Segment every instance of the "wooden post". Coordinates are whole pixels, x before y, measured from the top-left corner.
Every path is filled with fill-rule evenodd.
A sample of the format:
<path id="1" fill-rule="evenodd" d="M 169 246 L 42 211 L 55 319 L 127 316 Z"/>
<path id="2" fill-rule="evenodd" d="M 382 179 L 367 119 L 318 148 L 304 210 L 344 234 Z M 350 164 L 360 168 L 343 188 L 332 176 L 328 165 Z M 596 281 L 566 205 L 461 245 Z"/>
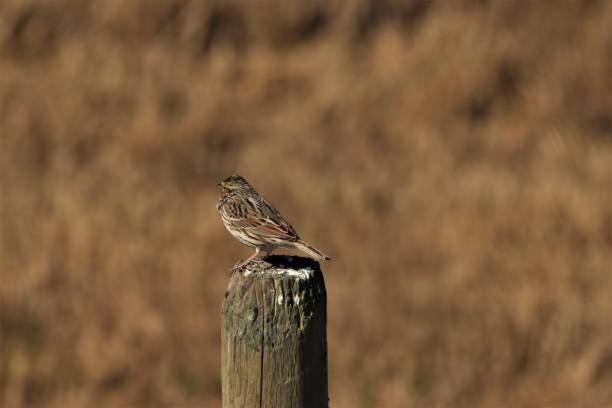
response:
<path id="1" fill-rule="evenodd" d="M 265 259 L 269 264 L 250 264 L 241 271 L 232 274 L 222 307 L 221 339 L 222 343 L 222 408 L 280 407 L 311 408 L 328 407 L 327 369 L 326 306 L 326 293 L 323 276 L 318 263 L 308 258 L 281 256 L 270 256 Z"/>

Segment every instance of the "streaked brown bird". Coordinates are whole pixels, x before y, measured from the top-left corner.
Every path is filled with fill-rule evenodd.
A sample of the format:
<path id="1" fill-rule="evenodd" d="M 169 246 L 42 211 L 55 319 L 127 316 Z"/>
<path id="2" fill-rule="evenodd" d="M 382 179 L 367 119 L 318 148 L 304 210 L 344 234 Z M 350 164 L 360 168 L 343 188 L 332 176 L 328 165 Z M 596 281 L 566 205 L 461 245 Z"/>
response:
<path id="1" fill-rule="evenodd" d="M 238 240 L 248 246 L 255 248 L 255 252 L 244 261 L 235 266 L 234 269 L 240 269 L 256 257 L 263 251 L 269 254 L 278 247 L 295 248 L 318 260 L 327 260 L 331 259 L 301 239 L 293 228 L 274 207 L 257 192 L 244 178 L 238 175 L 233 175 L 220 182 L 221 196 L 217 206 L 219 214 L 227 230 Z"/>

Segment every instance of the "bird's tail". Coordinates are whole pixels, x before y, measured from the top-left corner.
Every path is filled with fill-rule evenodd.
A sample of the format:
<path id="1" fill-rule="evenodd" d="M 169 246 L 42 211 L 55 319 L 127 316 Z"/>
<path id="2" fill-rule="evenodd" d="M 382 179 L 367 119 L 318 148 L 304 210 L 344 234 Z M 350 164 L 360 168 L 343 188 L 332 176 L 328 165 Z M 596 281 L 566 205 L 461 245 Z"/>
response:
<path id="1" fill-rule="evenodd" d="M 303 241 L 298 241 L 294 243 L 295 247 L 308 255 L 318 260 L 330 260 L 331 258 L 327 256 L 315 248 L 311 246 L 307 243 Z"/>

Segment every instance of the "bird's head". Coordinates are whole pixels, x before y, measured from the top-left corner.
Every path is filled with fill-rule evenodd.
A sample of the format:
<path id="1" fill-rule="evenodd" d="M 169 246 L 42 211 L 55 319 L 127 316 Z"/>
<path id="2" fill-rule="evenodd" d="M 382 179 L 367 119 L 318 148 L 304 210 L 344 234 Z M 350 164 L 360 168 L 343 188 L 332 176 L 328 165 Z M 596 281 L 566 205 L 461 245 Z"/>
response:
<path id="1" fill-rule="evenodd" d="M 238 175 L 233 175 L 228 177 L 222 181 L 218 184 L 223 192 L 229 192 L 242 190 L 246 189 L 250 189 L 251 187 L 247 181 L 242 177 Z"/>

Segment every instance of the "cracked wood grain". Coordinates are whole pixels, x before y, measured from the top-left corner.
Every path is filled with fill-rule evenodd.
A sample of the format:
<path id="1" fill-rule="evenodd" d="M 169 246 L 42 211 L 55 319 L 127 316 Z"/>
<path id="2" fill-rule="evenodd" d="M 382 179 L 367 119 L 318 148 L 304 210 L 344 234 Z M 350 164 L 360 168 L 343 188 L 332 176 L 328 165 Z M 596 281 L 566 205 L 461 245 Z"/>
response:
<path id="1" fill-rule="evenodd" d="M 328 407 L 327 372 L 326 304 L 326 292 L 322 273 L 317 263 L 307 258 L 273 256 L 266 259 L 270 264 L 266 266 L 234 273 L 230 279 L 222 309 L 222 403 L 224 408 L 245 407 Z"/>

